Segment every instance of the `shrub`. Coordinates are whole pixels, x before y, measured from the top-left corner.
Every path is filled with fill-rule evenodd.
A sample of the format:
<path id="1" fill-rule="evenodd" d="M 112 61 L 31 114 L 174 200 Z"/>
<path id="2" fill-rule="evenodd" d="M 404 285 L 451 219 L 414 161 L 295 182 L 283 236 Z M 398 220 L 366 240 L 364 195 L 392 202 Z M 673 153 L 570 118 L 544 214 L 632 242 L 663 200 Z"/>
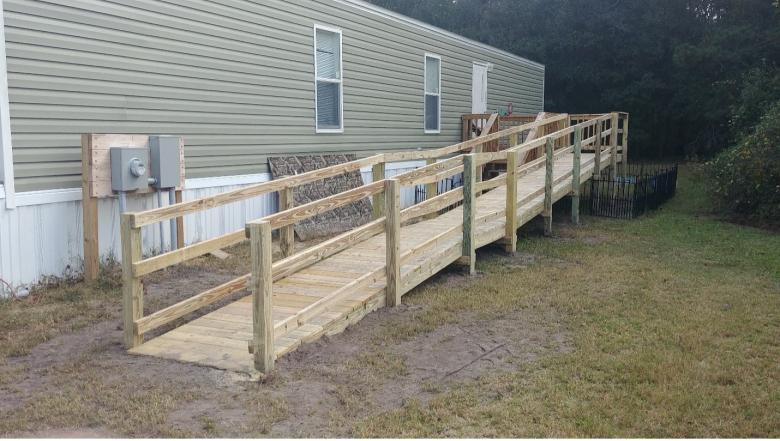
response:
<path id="1" fill-rule="evenodd" d="M 709 164 L 711 180 L 710 188 L 720 208 L 737 215 L 756 221 L 780 225 L 780 101 L 777 101 L 765 112 L 752 132 L 744 135 L 739 139 L 736 145 L 722 152 Z"/>

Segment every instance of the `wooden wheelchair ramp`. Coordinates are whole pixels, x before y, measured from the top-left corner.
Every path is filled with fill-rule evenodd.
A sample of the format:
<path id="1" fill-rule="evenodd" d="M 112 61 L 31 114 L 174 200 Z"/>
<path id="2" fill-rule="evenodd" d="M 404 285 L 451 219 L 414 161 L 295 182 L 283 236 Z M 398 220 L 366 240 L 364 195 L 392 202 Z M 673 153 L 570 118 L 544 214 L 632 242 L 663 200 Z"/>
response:
<path id="1" fill-rule="evenodd" d="M 273 343 L 274 356 L 278 358 L 294 350 L 302 344 L 316 340 L 323 335 L 339 333 L 372 311 L 385 306 L 386 298 L 385 287 L 386 237 L 384 231 L 272 283 L 272 322 L 276 325 L 340 291 L 341 297 L 289 332 L 276 333 Z M 254 358 L 248 349 L 253 338 L 253 299 L 250 295 L 130 349 L 130 353 L 158 357 L 243 372 L 255 372 Z M 434 218 L 402 226 L 400 230 L 400 254 L 409 257 L 400 267 L 402 295 L 462 257 L 463 251 L 464 206 L 459 206 Z M 507 185 L 501 184 L 475 197 L 474 247 L 478 248 L 503 239 L 506 234 Z M 545 210 L 546 167 L 532 170 L 517 180 L 517 226 L 521 226 Z M 582 153 L 579 173 L 574 170 L 574 153 L 564 152 L 555 158 L 552 170 L 552 202 L 572 193 L 574 175 L 579 174 L 580 183 L 591 177 L 596 167 L 596 154 Z M 609 165 L 611 159 L 607 154 L 600 157 L 600 168 Z"/>

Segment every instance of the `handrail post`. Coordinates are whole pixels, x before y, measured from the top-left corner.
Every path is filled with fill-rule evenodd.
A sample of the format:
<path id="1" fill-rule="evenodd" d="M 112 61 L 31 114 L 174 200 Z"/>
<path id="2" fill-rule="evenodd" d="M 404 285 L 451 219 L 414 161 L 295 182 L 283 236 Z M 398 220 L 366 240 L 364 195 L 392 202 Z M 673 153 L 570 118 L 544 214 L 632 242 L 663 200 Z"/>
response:
<path id="1" fill-rule="evenodd" d="M 279 233 L 280 237 L 280 247 L 283 258 L 291 256 L 295 253 L 295 241 L 294 224 L 290 224 L 281 228 Z M 293 187 L 288 187 L 278 191 L 279 199 L 279 211 L 285 211 L 294 208 L 294 191 Z"/>
<path id="2" fill-rule="evenodd" d="M 510 150 L 507 157 L 506 172 L 506 197 L 505 248 L 507 253 L 515 253 L 517 249 L 517 232 L 518 228 L 517 203 L 517 189 L 518 183 L 517 170 L 520 159 L 520 152 Z"/>
<path id="3" fill-rule="evenodd" d="M 580 210 L 581 176 L 581 160 L 582 138 L 582 128 L 575 126 L 574 135 L 574 149 L 572 179 L 571 213 L 572 219 L 572 223 L 576 225 L 580 225 Z"/>
<path id="4" fill-rule="evenodd" d="M 544 206 L 543 216 L 544 218 L 544 236 L 552 236 L 552 217 L 553 195 L 553 178 L 554 142 L 552 138 L 548 138 L 546 144 L 546 164 L 545 183 Z"/>
<path id="5" fill-rule="evenodd" d="M 595 162 L 593 175 L 597 176 L 601 174 L 601 157 L 602 135 L 602 121 L 597 121 L 595 126 L 594 133 L 596 137 L 594 143 Z"/>
<path id="6" fill-rule="evenodd" d="M 385 196 L 384 192 L 378 192 L 372 196 L 372 207 L 373 219 L 378 219 L 382 217 L 385 203 Z M 384 161 L 372 166 L 372 182 L 377 182 L 385 179 L 385 167 L 386 163 Z"/>
<path id="7" fill-rule="evenodd" d="M 136 277 L 133 268 L 133 263 L 142 260 L 141 227 L 131 228 L 131 214 L 123 213 L 120 221 L 121 235 L 122 259 L 122 275 L 124 338 L 126 348 L 131 349 L 143 343 L 143 335 L 136 331 L 135 321 L 143 317 L 143 287 L 139 277 Z"/>
<path id="8" fill-rule="evenodd" d="M 438 182 L 433 182 L 428 184 L 427 184 L 425 188 L 426 200 L 429 200 L 438 195 Z M 435 158 L 433 159 L 429 159 L 426 161 L 426 165 L 432 165 L 437 162 Z M 431 219 L 436 217 L 437 213 L 434 212 L 426 216 L 425 219 Z"/>
<path id="9" fill-rule="evenodd" d="M 463 227 L 462 256 L 458 261 L 464 265 L 468 265 L 468 270 L 470 275 L 474 275 L 476 271 L 475 265 L 476 261 L 475 225 L 476 211 L 476 193 L 477 173 L 476 160 L 474 154 L 464 155 L 464 174 L 463 197 Z"/>
<path id="10" fill-rule="evenodd" d="M 630 115 L 626 113 L 623 119 L 623 126 L 622 149 L 622 155 L 621 160 L 624 172 L 624 174 L 628 174 L 629 170 L 628 155 L 628 143 L 629 127 L 629 123 Z"/>
<path id="11" fill-rule="evenodd" d="M 385 225 L 386 249 L 386 306 L 393 307 L 400 305 L 402 295 L 400 270 L 401 266 L 400 257 L 400 181 L 393 179 L 389 179 L 385 181 Z"/>
<path id="12" fill-rule="evenodd" d="M 610 159 L 610 176 L 612 180 L 615 180 L 617 176 L 617 157 L 618 135 L 618 114 L 614 111 L 611 116 L 611 128 L 612 130 L 610 138 L 610 148 L 611 152 Z"/>
<path id="13" fill-rule="evenodd" d="M 260 221 L 249 224 L 252 271 L 251 285 L 253 312 L 253 352 L 255 369 L 264 374 L 268 374 L 273 370 L 275 358 L 272 309 L 272 290 L 273 286 L 272 273 L 272 228 L 270 222 Z"/>

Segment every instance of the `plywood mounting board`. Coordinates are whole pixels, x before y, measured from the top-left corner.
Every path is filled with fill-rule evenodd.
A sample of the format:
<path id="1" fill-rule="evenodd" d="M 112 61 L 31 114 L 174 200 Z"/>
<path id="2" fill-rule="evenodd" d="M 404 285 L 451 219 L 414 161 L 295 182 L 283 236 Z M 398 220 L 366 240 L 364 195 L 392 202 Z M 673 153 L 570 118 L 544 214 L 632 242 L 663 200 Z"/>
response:
<path id="1" fill-rule="evenodd" d="M 115 196 L 111 186 L 110 148 L 115 147 L 125 148 L 136 147 L 143 147 L 148 148 L 149 135 L 131 134 L 84 134 L 82 141 L 82 148 L 86 150 L 82 156 L 88 160 L 88 167 L 83 167 L 83 171 L 87 173 L 86 180 L 90 196 L 96 198 L 103 198 Z M 181 168 L 179 182 L 176 189 L 182 189 L 185 177 L 184 144 L 183 138 L 181 136 L 179 148 Z M 153 192 L 153 188 L 135 191 L 134 193 L 141 194 Z M 152 169 L 149 163 L 148 167 Z"/>

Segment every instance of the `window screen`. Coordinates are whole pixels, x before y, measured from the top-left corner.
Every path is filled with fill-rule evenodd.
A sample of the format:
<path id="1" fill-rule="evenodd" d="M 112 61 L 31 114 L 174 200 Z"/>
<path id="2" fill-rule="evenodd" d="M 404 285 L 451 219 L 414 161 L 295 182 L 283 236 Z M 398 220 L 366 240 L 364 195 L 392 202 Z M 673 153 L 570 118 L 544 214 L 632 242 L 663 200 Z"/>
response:
<path id="1" fill-rule="evenodd" d="M 424 125 L 426 133 L 440 133 L 441 88 L 441 61 L 439 57 L 426 55 L 424 69 L 425 73 L 424 86 Z"/>
<path id="2" fill-rule="evenodd" d="M 316 90 L 316 128 L 317 132 L 338 131 L 343 130 L 342 111 L 343 99 L 341 39 L 341 32 L 320 28 L 315 28 L 315 60 Z"/>

